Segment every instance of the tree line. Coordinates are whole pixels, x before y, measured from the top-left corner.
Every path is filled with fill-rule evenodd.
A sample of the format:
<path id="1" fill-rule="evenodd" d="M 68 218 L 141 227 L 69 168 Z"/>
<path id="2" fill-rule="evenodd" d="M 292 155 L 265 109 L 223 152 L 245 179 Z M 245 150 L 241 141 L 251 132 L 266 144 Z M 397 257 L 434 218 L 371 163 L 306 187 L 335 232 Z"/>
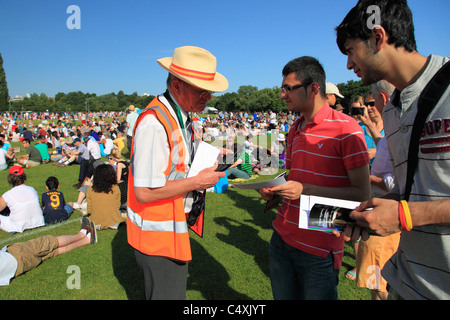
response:
<path id="1" fill-rule="evenodd" d="M 42 112 L 80 112 L 117 111 L 124 111 L 129 105 L 133 105 L 138 108 L 145 108 L 155 96 L 149 95 L 139 96 L 136 92 L 129 94 L 125 94 L 122 90 L 117 93 L 110 93 L 102 95 L 98 95 L 94 93 L 84 93 L 80 91 L 65 93 L 59 92 L 53 97 L 49 97 L 43 93 L 40 94 L 34 93 L 20 100 L 9 101 L 9 95 L 8 91 L 5 71 L 3 67 L 3 60 L 0 52 L 0 112 L 9 111 L 20 113 L 25 111 Z M 280 98 L 281 89 L 278 87 L 259 89 L 255 86 L 247 85 L 243 85 L 235 92 L 228 92 L 218 96 L 214 95 L 207 105 L 209 107 L 213 107 L 219 110 L 235 112 L 244 111 L 251 113 L 254 112 L 266 112 L 270 110 L 278 113 L 286 110 L 285 103 Z M 356 95 L 363 95 L 370 91 L 370 86 L 363 85 L 361 81 L 355 81 L 351 80 L 346 83 L 337 84 L 338 88 L 345 98 L 338 100 L 345 108 L 349 105 L 350 99 Z"/>
<path id="2" fill-rule="evenodd" d="M 43 92 L 39 95 L 34 93 L 22 100 L 12 102 L 11 107 L 14 112 L 30 111 L 41 112 L 48 110 L 50 112 L 80 112 L 89 111 L 93 112 L 102 111 L 123 111 L 131 104 L 138 108 L 145 108 L 151 101 L 155 97 L 151 95 L 140 96 L 135 92 L 131 94 L 126 94 L 122 91 L 98 96 L 94 93 L 84 93 L 78 90 L 77 92 L 59 93 L 53 98 L 49 98 Z M 250 113 L 255 112 L 271 110 L 278 113 L 286 110 L 285 102 L 280 99 L 281 88 L 277 87 L 260 89 L 250 85 L 243 85 L 235 92 L 230 92 L 217 96 L 213 95 L 212 99 L 207 104 L 208 107 L 213 107 L 219 110 L 236 112 L 245 111 Z M 370 86 L 364 85 L 359 81 L 350 80 L 346 83 L 337 84 L 338 88 L 345 98 L 337 101 L 345 107 L 349 105 L 350 99 L 356 95 L 363 95 L 370 91 Z M 8 111 L 10 106 L 7 106 L 0 111 Z"/>
<path id="3" fill-rule="evenodd" d="M 48 110 L 50 112 L 79 112 L 118 111 L 123 111 L 131 104 L 139 108 L 144 108 L 155 96 L 139 96 L 136 91 L 132 94 L 126 94 L 122 91 L 98 96 L 94 93 L 84 93 L 80 91 L 65 93 L 57 93 L 53 99 L 42 93 L 40 95 L 33 93 L 28 97 L 12 102 L 11 107 L 14 112 L 30 111 L 37 112 L 43 112 Z"/>

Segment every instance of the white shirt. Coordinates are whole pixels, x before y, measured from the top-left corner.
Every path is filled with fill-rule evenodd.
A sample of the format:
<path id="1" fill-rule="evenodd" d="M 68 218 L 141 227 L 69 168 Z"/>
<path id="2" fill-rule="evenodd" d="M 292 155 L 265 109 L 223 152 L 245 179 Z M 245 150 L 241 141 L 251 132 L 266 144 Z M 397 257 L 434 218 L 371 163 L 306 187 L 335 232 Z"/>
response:
<path id="1" fill-rule="evenodd" d="M 104 148 L 104 153 L 108 155 L 109 155 L 111 151 L 114 146 L 113 140 L 109 138 L 106 138 L 106 140 Z"/>
<path id="2" fill-rule="evenodd" d="M 101 153 L 99 144 L 97 143 L 93 137 L 90 137 L 86 145 L 89 152 L 95 160 L 97 160 L 101 158 Z"/>
<path id="3" fill-rule="evenodd" d="M 7 247 L 7 245 L 0 250 L 0 286 L 4 286 L 9 285 L 10 281 L 14 276 L 17 269 L 18 264 L 16 259 L 11 254 L 6 251 Z"/>
<path id="4" fill-rule="evenodd" d="M 277 120 L 276 122 L 276 115 L 275 113 L 271 113 L 269 119 L 269 123 L 274 124 L 276 124 Z"/>
<path id="5" fill-rule="evenodd" d="M 134 137 L 134 147 L 133 151 L 134 157 L 133 167 L 134 187 L 141 187 L 156 188 L 163 187 L 166 183 L 166 177 L 164 173 L 168 165 L 170 154 L 170 149 L 167 140 L 167 135 L 164 127 L 151 113 L 143 118 L 136 129 Z M 172 116 L 176 119 L 179 128 L 181 128 L 177 115 L 165 97 L 162 94 L 159 98 L 167 107 Z M 190 212 L 192 204 L 192 193 L 188 193 L 184 198 L 184 202 L 185 212 Z M 185 132 L 182 136 L 187 149 L 185 160 L 186 164 L 190 164 L 190 149 L 185 139 L 189 135 Z M 183 123 L 186 123 L 188 116 L 186 112 L 180 108 Z M 186 176 L 190 165 L 186 165 Z M 137 148 L 136 146 L 146 146 Z"/>
<path id="6" fill-rule="evenodd" d="M 393 183 L 392 179 L 394 170 L 392 162 L 390 159 L 390 157 L 386 137 L 384 137 L 378 141 L 377 146 L 377 151 L 376 156 L 372 164 L 371 171 L 371 175 L 383 178 L 383 180 L 390 191 L 393 187 Z M 386 192 L 375 185 L 372 185 L 372 190 L 373 196 L 379 197 L 386 194 Z M 385 183 L 389 180 L 390 184 Z"/>
<path id="7" fill-rule="evenodd" d="M 135 112 L 134 111 L 130 113 L 129 113 L 126 118 L 126 122 L 130 125 L 129 126 L 127 130 L 127 134 L 128 136 L 132 136 L 133 134 L 134 125 L 139 115 Z"/>
<path id="8" fill-rule="evenodd" d="M 6 164 L 6 157 L 5 159 L 6 151 L 4 149 L 0 148 L 0 165 Z"/>
<path id="9" fill-rule="evenodd" d="M 169 161 L 170 151 L 169 145 L 167 142 L 167 136 L 164 126 L 151 114 L 146 116 L 140 121 L 139 125 L 136 129 L 134 139 L 134 148 L 133 152 L 134 156 L 134 183 L 135 187 L 145 187 L 154 188 L 163 187 L 166 182 L 166 177 L 164 173 L 167 167 Z M 167 100 L 163 96 L 159 96 L 160 100 L 164 102 L 171 114 L 176 120 L 178 125 L 180 126 L 177 116 Z M 186 122 L 187 118 L 187 113 L 180 108 L 183 121 Z M 189 152 L 190 148 L 186 148 L 188 152 L 185 159 L 185 163 L 189 163 L 190 156 Z M 146 146 L 137 148 L 135 146 Z"/>
<path id="10" fill-rule="evenodd" d="M 44 225 L 45 223 L 41 207 L 40 208 L 39 197 L 35 189 L 32 187 L 24 185 L 20 185 L 11 189 L 3 194 L 2 196 L 11 212 L 9 216 L 4 216 L 0 215 L 0 229 L 9 232 L 22 232 L 26 229 L 36 228 Z"/>

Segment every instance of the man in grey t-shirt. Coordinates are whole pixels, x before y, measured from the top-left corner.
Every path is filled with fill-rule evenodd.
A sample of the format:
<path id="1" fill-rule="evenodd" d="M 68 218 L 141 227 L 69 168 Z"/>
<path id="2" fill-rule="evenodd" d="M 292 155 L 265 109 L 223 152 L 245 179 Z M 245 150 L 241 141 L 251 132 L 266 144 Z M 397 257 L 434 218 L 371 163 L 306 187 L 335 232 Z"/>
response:
<path id="1" fill-rule="evenodd" d="M 404 198 L 409 146 L 413 124 L 418 108 L 418 98 L 425 86 L 436 73 L 449 59 L 432 55 L 427 58 L 417 52 L 411 11 L 405 0 L 361 0 L 349 13 L 337 28 L 337 42 L 341 52 L 348 56 L 347 68 L 352 69 L 361 78 L 363 83 L 368 84 L 384 79 L 395 86 L 396 90 L 384 110 L 383 117 L 389 150 L 394 167 L 397 187 L 384 199 L 375 198 L 362 203 L 350 216 L 357 222 L 356 230 L 348 227 L 343 237 L 356 239 L 360 234 L 360 227 L 370 229 L 383 236 L 402 231 L 398 252 L 385 264 L 382 274 L 391 287 L 390 298 L 417 299 L 450 299 L 450 180 L 448 175 L 450 168 L 450 89 L 446 90 L 427 119 L 423 133 L 419 143 L 419 160 L 409 201 L 400 203 Z M 381 25 L 371 25 L 374 6 L 379 10 Z M 367 233 L 363 233 L 363 239 L 367 239 Z M 367 207 L 373 210 L 363 212 Z"/>

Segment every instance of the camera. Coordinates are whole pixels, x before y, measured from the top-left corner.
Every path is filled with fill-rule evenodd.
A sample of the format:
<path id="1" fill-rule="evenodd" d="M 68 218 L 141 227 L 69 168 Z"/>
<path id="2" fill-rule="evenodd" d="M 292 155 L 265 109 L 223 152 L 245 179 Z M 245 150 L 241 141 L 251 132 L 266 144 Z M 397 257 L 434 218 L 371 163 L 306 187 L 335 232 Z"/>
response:
<path id="1" fill-rule="evenodd" d="M 358 107 L 351 107 L 351 113 L 352 117 L 354 115 L 362 115 L 363 117 L 364 113 L 364 108 Z"/>
<path id="2" fill-rule="evenodd" d="M 196 222 L 201 213 L 204 211 L 205 206 L 204 195 L 198 191 L 193 191 L 193 202 L 191 211 L 190 211 L 187 219 L 187 223 L 190 227 L 191 226 L 195 225 Z"/>

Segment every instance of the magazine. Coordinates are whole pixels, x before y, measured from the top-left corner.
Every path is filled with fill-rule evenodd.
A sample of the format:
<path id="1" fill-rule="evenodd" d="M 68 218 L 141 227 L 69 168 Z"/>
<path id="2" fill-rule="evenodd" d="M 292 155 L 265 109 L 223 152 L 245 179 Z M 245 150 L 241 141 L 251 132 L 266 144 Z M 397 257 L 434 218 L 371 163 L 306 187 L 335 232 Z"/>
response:
<path id="1" fill-rule="evenodd" d="M 341 232 L 345 229 L 345 225 L 349 222 L 354 222 L 349 216 L 352 211 L 361 203 L 359 202 L 313 196 L 309 196 L 301 195 L 300 204 L 299 226 L 300 228 L 317 230 L 331 232 L 334 230 Z"/>

